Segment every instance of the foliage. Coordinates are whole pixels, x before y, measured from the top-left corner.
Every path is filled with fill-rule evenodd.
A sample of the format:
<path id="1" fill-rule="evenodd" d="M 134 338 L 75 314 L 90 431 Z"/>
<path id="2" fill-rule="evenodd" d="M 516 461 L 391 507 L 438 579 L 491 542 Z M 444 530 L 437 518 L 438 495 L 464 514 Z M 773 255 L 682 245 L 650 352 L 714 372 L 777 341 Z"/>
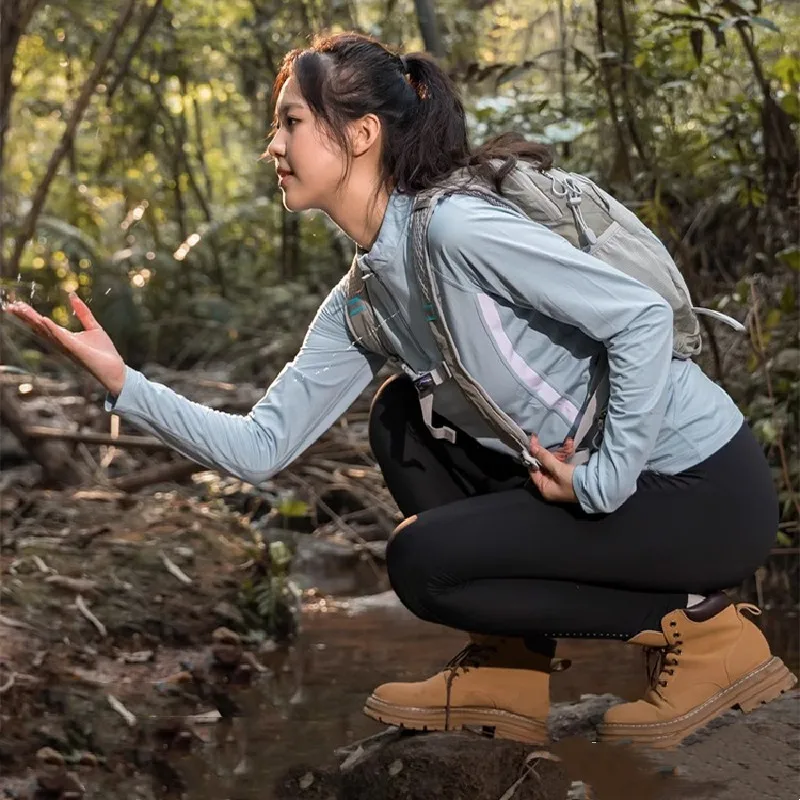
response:
<path id="1" fill-rule="evenodd" d="M 729 390 L 756 427 L 782 487 L 784 533 L 796 537 L 798 517 L 797 282 L 798 278 L 797 193 L 800 62 L 800 6 L 775 0 L 437 0 L 436 17 L 449 68 L 464 91 L 475 141 L 509 127 L 552 142 L 565 166 L 592 175 L 626 201 L 669 244 L 696 299 L 748 319 L 751 337 L 729 342 L 718 328 L 710 329 L 705 368 Z M 67 322 L 64 291 L 75 288 L 86 297 L 134 367 L 153 360 L 184 367 L 225 358 L 239 373 L 266 383 L 296 347 L 317 304 L 348 264 L 353 247 L 322 215 L 293 216 L 282 208 L 271 168 L 258 160 L 271 119 L 270 87 L 282 55 L 317 30 L 357 28 L 407 50 L 422 48 L 414 4 L 369 0 L 282 4 L 274 0 L 140 0 L 57 171 L 34 237 L 7 280 L 35 281 L 40 308 Z M 27 0 L 35 10 L 20 39 L 13 63 L 14 96 L 3 150 L 3 254 L 7 262 L 74 103 L 119 10 L 116 3 L 68 0 L 56 5 Z"/>

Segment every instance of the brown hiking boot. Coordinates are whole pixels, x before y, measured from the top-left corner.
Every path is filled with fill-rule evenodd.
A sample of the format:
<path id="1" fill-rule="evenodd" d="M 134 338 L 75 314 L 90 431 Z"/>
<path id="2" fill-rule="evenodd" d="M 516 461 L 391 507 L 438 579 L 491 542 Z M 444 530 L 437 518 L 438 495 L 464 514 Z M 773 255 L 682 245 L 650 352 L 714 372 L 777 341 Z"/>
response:
<path id="1" fill-rule="evenodd" d="M 381 722 L 413 730 L 434 731 L 459 730 L 465 727 L 494 728 L 495 737 L 540 744 L 548 743 L 546 723 L 549 711 L 549 680 L 551 672 L 566 668 L 569 663 L 551 660 L 550 656 L 531 651 L 522 639 L 473 635 L 469 644 L 448 663 L 444 670 L 421 682 L 384 684 L 375 689 L 366 702 L 364 713 Z"/>
<path id="2" fill-rule="evenodd" d="M 761 613 L 757 607 L 743 603 L 734 606 L 724 593 L 717 593 L 691 608 L 674 610 L 661 620 L 662 631 L 643 631 L 628 642 L 646 647 L 649 657 L 654 651 L 659 657 L 651 675 L 651 686 L 642 700 L 609 708 L 598 730 L 602 741 L 628 740 L 656 748 L 669 748 L 677 745 L 685 738 L 731 708 L 737 707 L 746 713 L 774 699 L 797 684 L 797 679 L 777 657 L 773 657 L 763 633 L 741 612 Z"/>

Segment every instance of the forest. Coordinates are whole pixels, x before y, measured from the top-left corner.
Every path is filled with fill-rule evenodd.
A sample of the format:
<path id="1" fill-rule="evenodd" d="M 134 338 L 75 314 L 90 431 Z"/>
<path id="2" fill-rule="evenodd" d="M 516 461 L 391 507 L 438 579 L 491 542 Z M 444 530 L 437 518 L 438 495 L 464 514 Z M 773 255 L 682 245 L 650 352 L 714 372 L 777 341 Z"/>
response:
<path id="1" fill-rule="evenodd" d="M 272 85 L 284 54 L 319 33 L 353 30 L 374 36 L 399 52 L 427 51 L 444 65 L 464 97 L 473 144 L 507 130 L 550 145 L 558 166 L 589 176 L 634 211 L 665 242 L 686 280 L 695 303 L 736 317 L 748 330 L 740 334 L 703 316 L 702 368 L 730 393 L 753 428 L 770 462 L 782 509 L 772 557 L 747 588 L 751 597 L 785 608 L 797 605 L 800 541 L 800 5 L 777 0 L 270 0 L 3 0 L 0 16 L 0 290 L 3 300 L 19 297 L 63 325 L 77 327 L 66 298 L 73 291 L 86 301 L 129 365 L 215 407 L 245 413 L 299 347 L 315 310 L 352 261 L 354 245 L 323 213 L 286 211 L 272 166 L 262 160 L 273 119 Z M 240 551 L 250 570 L 227 598 L 245 608 L 238 630 L 253 632 L 257 616 L 277 638 L 292 638 L 297 589 L 287 576 L 304 535 L 343 533 L 354 549 L 360 584 L 351 593 L 386 590 L 379 544 L 399 518 L 366 447 L 363 402 L 298 465 L 263 493 L 185 462 L 102 412 L 102 392 L 66 358 L 0 313 L 0 464 L 3 468 L 0 549 L 16 565 L 27 551 L 33 573 L 80 596 L 102 590 L 64 581 L 82 557 L 40 543 L 25 552 L 34 517 L 41 536 L 82 521 L 80 548 L 107 535 L 133 502 L 126 493 L 150 488 L 171 503 L 166 526 L 177 532 L 199 497 L 216 511 L 233 506 L 237 518 L 290 532 L 282 539 L 262 533 L 257 549 Z M 166 550 L 155 553 L 147 565 L 186 588 L 187 561 Z M 185 629 L 161 622 L 156 638 L 174 645 L 211 634 L 196 619 Z M 0 761 L 21 769 L 36 738 L 26 729 L 13 747 L 0 742 Z M 78 618 L 104 640 L 116 630 L 96 597 L 94 622 L 78 605 Z M 3 591 L 3 612 L 27 606 L 10 582 Z M 179 486 L 190 479 L 195 499 L 186 500 Z M 192 603 L 185 596 L 169 613 L 182 614 Z M 217 604 L 210 575 L 202 590 Z M 115 513 L 91 512 L 108 499 Z M 162 524 L 144 514 L 143 527 Z M 23 623 L 45 627 L 44 616 Z"/>

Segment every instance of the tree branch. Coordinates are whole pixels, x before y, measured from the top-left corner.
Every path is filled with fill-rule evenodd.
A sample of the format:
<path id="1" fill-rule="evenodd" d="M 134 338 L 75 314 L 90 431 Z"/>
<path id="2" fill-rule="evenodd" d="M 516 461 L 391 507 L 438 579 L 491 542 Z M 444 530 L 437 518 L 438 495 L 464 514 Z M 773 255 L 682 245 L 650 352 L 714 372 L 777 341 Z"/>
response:
<path id="1" fill-rule="evenodd" d="M 34 234 L 38 218 L 43 207 L 51 184 L 64 157 L 70 148 L 75 132 L 85 113 L 95 89 L 119 39 L 129 22 L 137 0 L 127 0 L 127 4 L 122 10 L 106 40 L 98 52 L 93 70 L 85 82 L 68 121 L 60 143 L 50 158 L 45 174 L 34 195 L 31 207 L 23 223 L 22 228 L 14 243 L 14 249 L 5 274 L 10 275 L 17 273 L 20 260 L 25 246 Z"/>

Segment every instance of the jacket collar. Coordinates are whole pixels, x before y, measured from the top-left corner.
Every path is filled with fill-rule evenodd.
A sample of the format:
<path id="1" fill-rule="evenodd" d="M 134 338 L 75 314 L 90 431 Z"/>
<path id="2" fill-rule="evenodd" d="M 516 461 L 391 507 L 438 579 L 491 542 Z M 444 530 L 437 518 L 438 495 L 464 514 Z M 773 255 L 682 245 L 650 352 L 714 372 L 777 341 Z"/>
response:
<path id="1" fill-rule="evenodd" d="M 406 240 L 413 207 L 414 195 L 402 194 L 395 189 L 390 195 L 382 223 L 377 238 L 368 252 L 357 247 L 357 261 L 362 269 L 367 267 L 372 269 L 390 264 L 396 259 L 398 252 L 402 252 L 401 247 Z"/>

